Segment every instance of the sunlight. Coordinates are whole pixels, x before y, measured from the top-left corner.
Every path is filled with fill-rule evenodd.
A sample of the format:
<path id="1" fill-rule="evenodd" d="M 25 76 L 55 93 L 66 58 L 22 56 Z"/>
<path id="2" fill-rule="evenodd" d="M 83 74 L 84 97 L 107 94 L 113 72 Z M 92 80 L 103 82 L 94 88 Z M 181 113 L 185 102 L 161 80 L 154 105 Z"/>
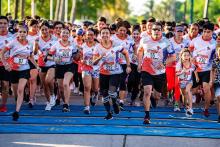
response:
<path id="1" fill-rule="evenodd" d="M 23 142 L 12 142 L 15 144 L 29 145 L 38 146 L 53 147 L 93 147 L 91 146 L 86 146 L 78 145 L 74 145 L 60 144 L 55 144 L 41 143 L 37 143 Z"/>

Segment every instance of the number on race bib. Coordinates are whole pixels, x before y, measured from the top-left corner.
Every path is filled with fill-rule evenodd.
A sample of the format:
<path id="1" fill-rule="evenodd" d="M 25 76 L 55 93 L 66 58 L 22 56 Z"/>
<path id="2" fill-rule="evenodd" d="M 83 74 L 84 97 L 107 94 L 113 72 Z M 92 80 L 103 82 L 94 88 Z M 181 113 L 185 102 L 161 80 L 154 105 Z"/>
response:
<path id="1" fill-rule="evenodd" d="M 158 59 L 158 53 L 152 53 L 151 51 L 150 56 L 152 59 Z"/>
<path id="2" fill-rule="evenodd" d="M 113 66 L 112 65 L 106 64 L 105 67 L 105 69 L 109 71 L 113 71 Z"/>
<path id="3" fill-rule="evenodd" d="M 87 64 L 85 65 L 92 65 L 92 60 L 87 59 L 85 63 Z"/>
<path id="4" fill-rule="evenodd" d="M 70 57 L 70 52 L 63 52 L 62 56 L 65 57 Z"/>
<path id="5" fill-rule="evenodd" d="M 14 58 L 14 63 L 16 63 L 22 65 L 27 64 L 27 59 L 19 58 L 15 57 L 17 58 Z"/>
<path id="6" fill-rule="evenodd" d="M 204 64 L 206 63 L 206 59 L 202 57 L 200 58 L 199 59 L 199 63 Z"/>

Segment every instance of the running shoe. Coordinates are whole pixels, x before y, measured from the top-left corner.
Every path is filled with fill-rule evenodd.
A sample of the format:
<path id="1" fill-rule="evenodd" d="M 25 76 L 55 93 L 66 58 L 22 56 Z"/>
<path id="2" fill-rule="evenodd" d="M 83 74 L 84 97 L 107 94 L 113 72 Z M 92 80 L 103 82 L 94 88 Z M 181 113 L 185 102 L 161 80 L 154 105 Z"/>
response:
<path id="1" fill-rule="evenodd" d="M 187 117 L 192 117 L 193 113 L 193 109 L 189 108 L 185 111 L 187 112 L 185 113 Z"/>
<path id="2" fill-rule="evenodd" d="M 17 121 L 19 117 L 19 113 L 16 111 L 12 114 L 13 120 L 13 121 Z"/>
<path id="3" fill-rule="evenodd" d="M 50 104 L 52 107 L 55 106 L 56 102 L 56 98 L 55 95 L 51 95 L 50 98 Z"/>
<path id="4" fill-rule="evenodd" d="M 150 124 L 150 117 L 146 117 L 145 115 L 144 119 L 143 124 Z"/>
<path id="5" fill-rule="evenodd" d="M 79 91 L 79 96 L 82 96 L 83 94 L 83 92 Z"/>
<path id="6" fill-rule="evenodd" d="M 86 106 L 83 111 L 85 115 L 86 114 L 90 114 L 90 107 L 88 106 Z"/>
<path id="7" fill-rule="evenodd" d="M 7 107 L 5 106 L 1 106 L 0 108 L 0 112 L 7 112 Z"/>
<path id="8" fill-rule="evenodd" d="M 209 109 L 205 109 L 203 112 L 203 114 L 205 117 L 209 117 L 210 115 L 209 111 L 207 110 Z"/>
<path id="9" fill-rule="evenodd" d="M 76 86 L 73 92 L 74 94 L 78 94 L 79 92 L 79 88 L 77 87 Z"/>
<path id="10" fill-rule="evenodd" d="M 48 101 L 45 108 L 46 111 L 50 111 L 52 107 L 50 103 Z"/>
<path id="11" fill-rule="evenodd" d="M 179 104 L 176 102 L 175 101 L 174 108 L 174 112 L 180 112 Z"/>
<path id="12" fill-rule="evenodd" d="M 104 119 L 106 120 L 110 120 L 113 119 L 112 113 L 108 113 L 105 117 Z"/>
<path id="13" fill-rule="evenodd" d="M 65 112 L 69 112 L 70 110 L 68 104 L 63 104 L 63 110 L 61 111 Z"/>

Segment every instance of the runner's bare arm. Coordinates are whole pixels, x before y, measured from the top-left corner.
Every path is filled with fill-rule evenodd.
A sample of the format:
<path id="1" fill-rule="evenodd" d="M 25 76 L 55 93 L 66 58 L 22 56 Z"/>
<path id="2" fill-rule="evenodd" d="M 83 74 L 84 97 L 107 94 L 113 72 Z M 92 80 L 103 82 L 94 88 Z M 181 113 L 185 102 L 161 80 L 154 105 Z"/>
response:
<path id="1" fill-rule="evenodd" d="M 122 53 L 125 57 L 127 66 L 126 71 L 128 74 L 131 72 L 131 67 L 130 63 L 129 54 L 127 50 L 125 48 L 124 50 L 123 48 Z"/>
<path id="2" fill-rule="evenodd" d="M 6 70 L 10 71 L 11 69 L 10 65 L 9 65 L 4 56 L 4 54 L 10 49 L 6 47 L 5 48 L 4 47 L 0 53 L 0 58 L 3 64 L 6 69 Z"/>
<path id="3" fill-rule="evenodd" d="M 194 73 L 196 78 L 196 82 L 198 83 L 199 82 L 199 78 L 198 73 L 195 69 Z"/>
<path id="4" fill-rule="evenodd" d="M 140 73 L 141 69 L 141 66 L 143 58 L 143 55 L 144 51 L 142 47 L 140 48 L 139 48 L 137 53 L 138 57 L 138 70 Z"/>
<path id="5" fill-rule="evenodd" d="M 39 48 L 39 47 L 37 39 L 34 43 L 33 48 L 33 52 L 35 56 L 38 52 Z"/>
<path id="6" fill-rule="evenodd" d="M 106 55 L 104 54 L 100 56 L 96 55 L 94 55 L 93 61 L 93 65 L 97 65 L 101 59 Z"/>

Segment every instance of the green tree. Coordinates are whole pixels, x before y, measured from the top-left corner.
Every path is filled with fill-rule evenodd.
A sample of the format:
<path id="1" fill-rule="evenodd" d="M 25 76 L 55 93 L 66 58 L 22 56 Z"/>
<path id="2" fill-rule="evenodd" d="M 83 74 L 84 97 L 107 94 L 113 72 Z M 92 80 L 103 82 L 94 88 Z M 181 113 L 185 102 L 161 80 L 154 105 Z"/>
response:
<path id="1" fill-rule="evenodd" d="M 216 20 L 219 16 L 220 18 L 220 10 L 219 3 L 220 5 L 220 0 L 210 0 L 209 5 L 208 12 L 208 16 L 211 21 L 216 22 Z M 203 18 L 203 12 L 205 4 L 205 1 L 203 0 L 204 1 L 198 0 L 194 0 L 194 21 L 198 20 Z M 191 21 L 189 20 L 190 16 L 190 0 L 187 0 L 187 15 L 186 13 L 187 22 Z M 180 10 L 178 11 L 183 12 L 184 12 L 184 5 L 182 5 Z"/>

